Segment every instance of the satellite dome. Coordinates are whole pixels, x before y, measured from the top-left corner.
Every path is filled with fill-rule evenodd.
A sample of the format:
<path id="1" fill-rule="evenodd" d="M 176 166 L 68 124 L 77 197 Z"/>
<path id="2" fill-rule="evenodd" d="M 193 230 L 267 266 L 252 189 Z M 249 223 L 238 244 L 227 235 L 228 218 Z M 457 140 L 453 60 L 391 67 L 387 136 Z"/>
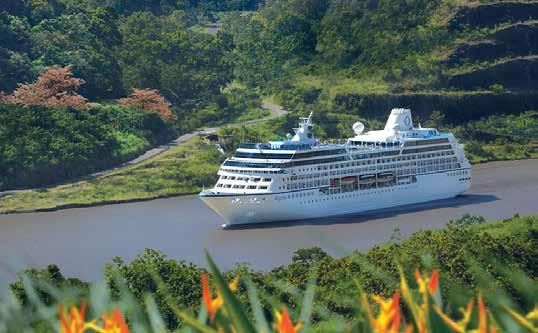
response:
<path id="1" fill-rule="evenodd" d="M 360 135 L 364 130 L 365 127 L 364 124 L 360 122 L 357 122 L 353 124 L 352 128 L 354 132 L 356 135 Z"/>

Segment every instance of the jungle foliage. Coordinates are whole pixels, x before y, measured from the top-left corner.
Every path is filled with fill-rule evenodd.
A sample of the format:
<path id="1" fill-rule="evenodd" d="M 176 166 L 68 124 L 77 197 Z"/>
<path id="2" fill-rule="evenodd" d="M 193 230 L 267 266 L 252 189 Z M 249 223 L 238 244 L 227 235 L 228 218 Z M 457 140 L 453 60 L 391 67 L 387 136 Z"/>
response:
<path id="1" fill-rule="evenodd" d="M 157 113 L 152 113 L 131 107 L 117 106 L 95 106 L 91 108 L 78 110 L 74 109 L 37 106 L 27 106 L 0 104 L 0 189 L 47 185 L 61 180 L 83 175 L 120 163 L 133 157 L 152 146 L 170 139 L 174 133 L 173 128 L 162 120 Z"/>

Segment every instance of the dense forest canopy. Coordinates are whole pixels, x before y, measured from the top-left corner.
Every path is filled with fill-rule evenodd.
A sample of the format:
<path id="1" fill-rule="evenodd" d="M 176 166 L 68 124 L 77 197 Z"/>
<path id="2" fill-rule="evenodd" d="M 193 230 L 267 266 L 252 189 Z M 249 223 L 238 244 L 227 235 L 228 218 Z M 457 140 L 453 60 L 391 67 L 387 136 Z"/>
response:
<path id="1" fill-rule="evenodd" d="M 73 74 L 86 82 L 80 93 L 91 101 L 101 101 L 125 96 L 134 88 L 158 89 L 176 106 L 198 107 L 208 105 L 227 82 L 231 81 L 231 64 L 225 55 L 231 43 L 221 36 L 216 36 L 191 30 L 192 25 L 206 20 L 208 12 L 232 9 L 254 9 L 259 3 L 250 1 L 191 1 L 73 1 L 12 1 L 0 3 L 0 91 L 11 92 L 18 84 L 32 81 L 49 66 L 73 66 Z"/>

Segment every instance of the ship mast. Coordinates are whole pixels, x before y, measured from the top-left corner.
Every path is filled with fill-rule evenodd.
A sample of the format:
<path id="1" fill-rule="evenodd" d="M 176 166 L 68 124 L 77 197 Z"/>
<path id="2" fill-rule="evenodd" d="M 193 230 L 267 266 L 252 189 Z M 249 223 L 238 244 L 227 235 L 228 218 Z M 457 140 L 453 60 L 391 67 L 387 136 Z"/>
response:
<path id="1" fill-rule="evenodd" d="M 291 140 L 292 142 L 309 143 L 313 143 L 311 142 L 316 140 L 314 139 L 309 137 L 309 132 L 311 127 L 313 127 L 312 120 L 313 112 L 310 112 L 309 116 L 300 118 L 301 120 L 299 124 L 299 127 L 293 129 L 295 133 L 295 134 Z"/>

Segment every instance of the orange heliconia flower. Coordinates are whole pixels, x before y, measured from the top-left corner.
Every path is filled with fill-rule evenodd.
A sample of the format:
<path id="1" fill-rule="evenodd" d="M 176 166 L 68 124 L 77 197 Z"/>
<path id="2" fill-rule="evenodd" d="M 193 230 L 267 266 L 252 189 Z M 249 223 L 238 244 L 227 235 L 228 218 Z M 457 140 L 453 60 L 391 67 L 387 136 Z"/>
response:
<path id="1" fill-rule="evenodd" d="M 86 302 L 82 300 L 80 311 L 76 306 L 72 305 L 67 316 L 63 306 L 59 306 L 60 331 L 62 333 L 80 333 L 89 328 L 85 320 L 86 308 Z"/>
<path id="2" fill-rule="evenodd" d="M 417 268 L 415 271 L 415 278 L 419 287 L 419 291 L 423 294 L 427 291 L 432 295 L 435 294 L 438 288 L 439 280 L 439 270 L 435 270 L 433 271 L 431 276 L 429 277 L 425 277 L 423 278 L 419 270 Z"/>
<path id="3" fill-rule="evenodd" d="M 379 312 L 377 316 L 374 316 L 365 295 L 361 300 L 363 305 L 366 309 L 372 329 L 376 332 L 381 333 L 394 333 L 399 332 L 401 317 L 400 309 L 399 307 L 400 293 L 396 292 L 391 299 L 384 299 L 381 297 L 376 295 L 373 297 L 379 307 Z"/>
<path id="4" fill-rule="evenodd" d="M 289 313 L 285 307 L 283 307 L 283 309 L 281 313 L 275 312 L 276 324 L 277 331 L 280 333 L 297 333 L 303 327 L 302 323 L 298 323 L 297 325 L 294 325 L 290 317 Z"/>
<path id="5" fill-rule="evenodd" d="M 213 299 L 210 289 L 207 274 L 203 271 L 201 276 L 202 292 L 202 297 L 207 310 L 210 317 L 212 319 L 214 318 L 218 309 L 222 306 L 223 302 L 223 298 L 220 291 L 217 288 L 217 297 Z M 237 276 L 229 285 L 229 287 L 232 291 L 236 291 L 238 287 L 239 279 Z"/>
<path id="6" fill-rule="evenodd" d="M 103 315 L 102 320 L 102 326 L 97 325 L 98 320 L 97 319 L 87 322 L 85 321 L 86 307 L 86 302 L 83 300 L 80 310 L 74 306 L 71 307 L 68 316 L 60 305 L 59 311 L 60 327 L 60 333 L 82 333 L 86 332 L 109 333 L 129 333 L 128 327 L 119 309 L 114 309 L 110 316 L 106 311 Z"/>
<path id="7" fill-rule="evenodd" d="M 103 333 L 129 333 L 128 327 L 124 319 L 122 314 L 118 308 L 115 308 L 112 312 L 110 317 L 106 311 L 103 315 Z"/>
<path id="8" fill-rule="evenodd" d="M 471 299 L 468 304 L 466 309 L 460 309 L 464 317 L 459 321 L 455 321 L 450 318 L 445 314 L 444 314 L 438 306 L 435 306 L 434 309 L 437 313 L 443 320 L 454 332 L 462 333 L 469 332 L 467 327 L 471 319 L 473 309 L 474 301 Z M 485 333 L 496 333 L 497 331 L 492 322 L 488 323 L 488 313 L 484 302 L 480 294 L 478 296 L 478 307 L 479 323 L 478 330 L 472 330 L 472 332 Z"/>

